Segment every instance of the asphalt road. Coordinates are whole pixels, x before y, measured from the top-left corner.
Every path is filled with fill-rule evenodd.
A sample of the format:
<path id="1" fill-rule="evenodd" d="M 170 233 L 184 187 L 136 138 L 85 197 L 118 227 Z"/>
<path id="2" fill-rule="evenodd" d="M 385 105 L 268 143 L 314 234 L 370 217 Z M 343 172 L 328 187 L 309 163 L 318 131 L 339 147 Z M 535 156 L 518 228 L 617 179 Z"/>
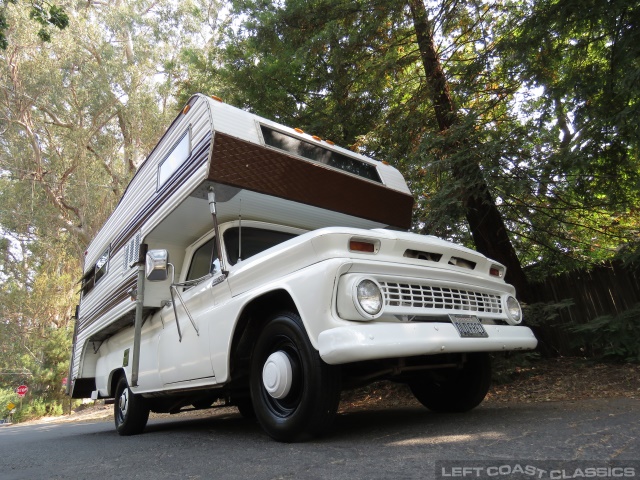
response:
<path id="1" fill-rule="evenodd" d="M 133 437 L 118 437 L 111 421 L 7 426 L 0 427 L 0 479 L 299 479 L 431 479 L 439 475 L 475 478 L 472 474 L 462 476 L 462 470 L 443 470 L 438 462 L 445 460 L 501 461 L 524 465 L 528 462 L 551 460 L 606 461 L 613 460 L 628 461 L 640 459 L 640 401 L 631 399 L 597 400 L 502 406 L 484 405 L 469 413 L 460 415 L 437 415 L 420 408 L 410 408 L 358 411 L 339 415 L 333 433 L 328 437 L 301 444 L 282 444 L 270 440 L 256 424 L 243 419 L 236 413 L 212 411 L 211 416 L 197 418 L 177 415 L 163 420 L 151 420 L 144 434 Z M 640 478 L 640 464 L 635 462 L 634 478 Z"/>

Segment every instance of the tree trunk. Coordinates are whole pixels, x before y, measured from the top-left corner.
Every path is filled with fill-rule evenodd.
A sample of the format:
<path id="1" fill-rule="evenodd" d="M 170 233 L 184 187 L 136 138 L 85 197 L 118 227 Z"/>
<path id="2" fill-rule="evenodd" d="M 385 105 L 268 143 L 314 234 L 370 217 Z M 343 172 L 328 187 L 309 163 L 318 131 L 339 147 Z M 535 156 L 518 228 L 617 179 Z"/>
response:
<path id="1" fill-rule="evenodd" d="M 479 163 L 472 158 L 473 146 L 464 141 L 458 141 L 452 149 L 469 152 L 467 164 L 455 166 L 452 171 L 454 178 L 465 183 L 464 200 L 466 216 L 477 251 L 507 266 L 507 281 L 516 287 L 521 299 L 526 300 L 528 296 L 528 283 L 509 237 L 503 220 L 497 208 L 484 178 Z M 439 129 L 443 134 L 450 130 L 458 121 L 458 116 L 452 101 L 447 81 L 436 49 L 431 27 L 423 0 L 408 0 L 411 11 L 419 49 L 429 87 Z"/>

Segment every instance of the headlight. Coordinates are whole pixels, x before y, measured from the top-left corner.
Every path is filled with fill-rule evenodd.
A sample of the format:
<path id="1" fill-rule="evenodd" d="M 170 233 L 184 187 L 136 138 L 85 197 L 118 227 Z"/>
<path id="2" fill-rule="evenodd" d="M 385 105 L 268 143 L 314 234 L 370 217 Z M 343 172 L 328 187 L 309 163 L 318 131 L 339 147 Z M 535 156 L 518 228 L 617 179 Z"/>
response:
<path id="1" fill-rule="evenodd" d="M 365 275 L 364 274 L 346 274 L 341 276 L 338 281 L 336 301 L 336 312 L 339 317 L 345 320 L 360 321 L 369 321 L 377 319 L 385 313 L 385 307 L 384 292 L 381 286 L 375 279 Z"/>
<path id="2" fill-rule="evenodd" d="M 356 289 L 356 296 L 358 304 L 366 314 L 373 316 L 377 315 L 381 311 L 383 304 L 383 299 L 381 290 L 377 283 L 369 279 L 364 279 L 357 284 Z"/>
<path id="3" fill-rule="evenodd" d="M 522 311 L 519 302 L 512 296 L 508 296 L 505 301 L 507 317 L 507 321 L 512 325 L 517 325 L 521 323 L 522 319 Z"/>

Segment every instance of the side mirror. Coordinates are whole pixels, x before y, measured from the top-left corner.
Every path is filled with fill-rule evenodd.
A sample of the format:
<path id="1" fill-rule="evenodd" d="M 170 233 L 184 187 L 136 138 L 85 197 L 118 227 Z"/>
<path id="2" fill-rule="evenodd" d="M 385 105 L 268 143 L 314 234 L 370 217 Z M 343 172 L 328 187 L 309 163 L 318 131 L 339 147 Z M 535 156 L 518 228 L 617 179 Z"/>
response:
<path id="1" fill-rule="evenodd" d="M 167 250 L 157 249 L 159 250 L 151 250 L 146 254 L 145 271 L 146 279 L 150 281 L 165 281 L 168 277 L 169 254 Z"/>

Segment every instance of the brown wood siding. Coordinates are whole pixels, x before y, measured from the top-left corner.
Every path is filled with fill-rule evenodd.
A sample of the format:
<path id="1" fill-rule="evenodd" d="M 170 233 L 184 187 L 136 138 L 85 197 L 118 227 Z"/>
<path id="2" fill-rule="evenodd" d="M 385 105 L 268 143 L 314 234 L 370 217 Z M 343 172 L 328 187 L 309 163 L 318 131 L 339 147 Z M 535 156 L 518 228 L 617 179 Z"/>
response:
<path id="1" fill-rule="evenodd" d="M 253 191 L 363 218 L 399 228 L 406 229 L 410 228 L 414 201 L 412 196 L 333 169 L 324 165 L 303 160 L 277 151 L 216 132 L 214 138 L 213 151 L 209 174 L 209 180 Z"/>

